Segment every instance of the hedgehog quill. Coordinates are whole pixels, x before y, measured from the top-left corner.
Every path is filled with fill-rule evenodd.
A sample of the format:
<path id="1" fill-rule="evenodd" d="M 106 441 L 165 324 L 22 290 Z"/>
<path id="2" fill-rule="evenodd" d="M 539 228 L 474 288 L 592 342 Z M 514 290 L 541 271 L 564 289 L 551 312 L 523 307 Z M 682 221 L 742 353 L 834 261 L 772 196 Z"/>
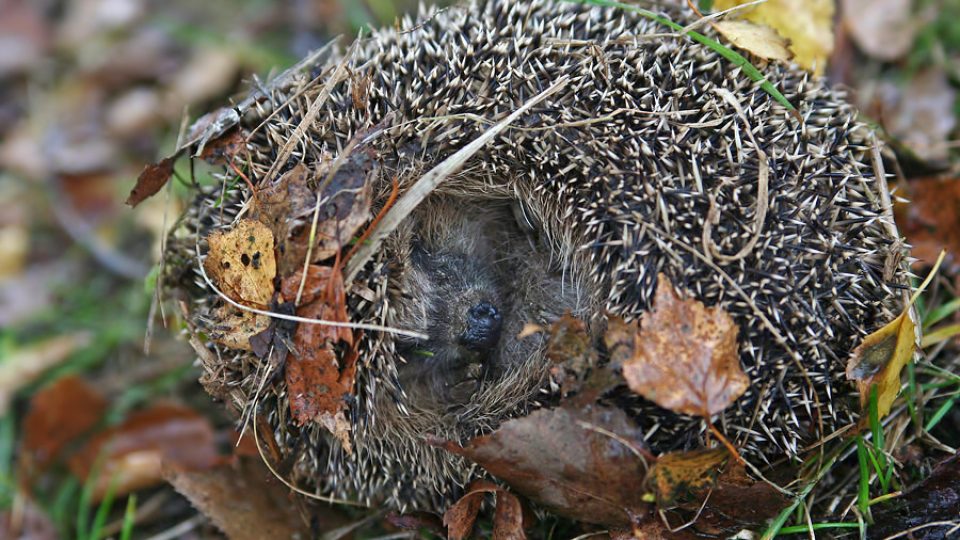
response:
<path id="1" fill-rule="evenodd" d="M 665 35 L 658 22 L 618 9 L 542 0 L 486 0 L 424 14 L 358 42 L 346 55 L 332 48 L 324 60 L 313 57 L 231 110 L 245 143 L 226 169 L 223 186 L 201 191 L 168 245 L 168 283 L 185 298 L 192 341 L 201 351 L 206 388 L 239 410 L 263 416 L 287 464 L 286 478 L 306 491 L 401 509 L 443 510 L 482 469 L 424 441 L 427 436 L 464 441 L 552 401 L 543 336 L 518 337 L 527 323 L 545 327 L 567 313 L 585 322 L 599 350 L 608 316 L 636 320 L 651 307 L 660 273 L 686 295 L 728 312 L 739 326 L 739 359 L 751 387 L 713 421 L 755 463 L 799 455 L 802 448 L 857 420 L 857 391 L 843 379 L 846 359 L 863 337 L 895 317 L 902 305 L 904 249 L 890 216 L 885 182 L 871 162 L 872 135 L 840 93 L 794 67 L 766 66 L 765 77 L 796 107 L 801 119 L 715 52 L 680 35 Z M 307 242 L 314 208 L 325 224 L 342 222 L 362 190 L 368 190 L 370 211 L 363 224 L 384 212 L 395 185 L 405 195 L 425 173 L 525 106 L 529 106 L 434 188 L 360 260 L 343 289 L 346 318 L 353 323 L 410 331 L 408 335 L 365 329 L 328 346 L 335 365 L 356 364 L 355 382 L 342 402 L 345 446 L 320 424 L 295 422 L 280 360 L 261 351 L 198 339 L 224 305 L 199 274 L 196 250 L 212 232 L 232 228 L 259 204 L 254 191 L 274 189 L 283 174 L 299 166 L 308 171 L 302 185 L 291 187 L 276 242 L 279 280 L 302 271 L 305 253 L 289 257 L 290 237 Z M 655 453 L 703 446 L 704 421 L 673 413 L 635 396 L 619 396 Z M 348 240 L 306 262 L 340 269 L 352 247 Z M 653 3 L 650 8 L 681 25 L 694 20 L 684 7 Z M 275 353 L 289 346 L 290 329 L 276 324 L 271 344 Z M 532 105 L 530 100 L 563 79 L 564 83 Z M 251 183 L 232 181 L 240 169 Z"/>

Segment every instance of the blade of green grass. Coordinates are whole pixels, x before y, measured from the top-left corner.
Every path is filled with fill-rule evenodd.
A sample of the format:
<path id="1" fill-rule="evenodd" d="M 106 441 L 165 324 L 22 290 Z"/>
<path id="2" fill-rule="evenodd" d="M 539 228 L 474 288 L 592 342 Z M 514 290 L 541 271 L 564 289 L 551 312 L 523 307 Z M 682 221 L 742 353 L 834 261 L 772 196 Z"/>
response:
<path id="1" fill-rule="evenodd" d="M 950 316 L 960 310 L 960 297 L 951 300 L 931 310 L 923 319 L 923 325 L 924 329 L 928 328 L 940 321 Z"/>
<path id="2" fill-rule="evenodd" d="M 14 440 L 16 432 L 15 419 L 13 414 L 8 414 L 0 418 L 0 509 L 7 508 L 12 504 L 14 496 L 15 484 L 13 477 L 13 462 Z"/>
<path id="3" fill-rule="evenodd" d="M 812 530 L 839 529 L 851 529 L 860 527 L 860 523 L 842 522 L 826 522 L 822 523 L 815 523 L 811 525 L 801 525 L 785 527 L 781 528 L 779 532 L 780 535 L 791 534 L 806 533 Z"/>
<path id="4" fill-rule="evenodd" d="M 126 507 L 120 536 L 120 540 L 129 540 L 131 539 L 135 523 L 137 501 L 136 494 L 131 494 L 128 498 Z"/>
<path id="5" fill-rule="evenodd" d="M 117 482 L 115 478 L 110 481 L 107 490 L 98 508 L 89 532 L 85 537 L 89 540 L 100 540 L 101 536 L 101 532 L 105 524 L 113 505 Z"/>
<path id="6" fill-rule="evenodd" d="M 954 406 L 958 398 L 954 396 L 939 407 L 937 411 L 933 414 L 924 427 L 924 430 L 928 432 L 932 430 L 946 415 Z"/>
<path id="7" fill-rule="evenodd" d="M 562 0 L 569 2 L 593 5 L 603 7 L 614 7 L 636 13 L 646 18 L 653 20 L 687 36 L 694 41 L 711 49 L 736 66 L 741 68 L 746 75 L 752 80 L 760 83 L 760 87 L 778 102 L 790 111 L 799 119 L 799 114 L 794 107 L 765 76 L 742 55 L 717 41 L 693 30 L 688 30 L 684 27 L 660 15 L 648 10 L 614 0 Z"/>
<path id="8" fill-rule="evenodd" d="M 859 485 L 857 505 L 862 515 L 866 516 L 869 509 L 869 486 L 870 466 L 868 462 L 868 453 L 867 448 L 862 436 L 858 435 L 856 439 L 859 468 Z"/>
<path id="9" fill-rule="evenodd" d="M 872 448 L 868 455 L 875 468 L 879 480 L 881 484 L 881 489 L 885 494 L 888 490 L 888 480 L 891 475 L 888 470 L 888 466 L 884 449 L 885 445 L 883 427 L 879 419 L 878 406 L 878 389 L 876 385 L 872 385 L 871 389 L 868 414 L 872 436 Z"/>
<path id="10" fill-rule="evenodd" d="M 924 348 L 937 344 L 950 339 L 956 336 L 960 335 L 960 324 L 953 324 L 939 328 L 924 335 L 921 341 L 921 347 Z"/>

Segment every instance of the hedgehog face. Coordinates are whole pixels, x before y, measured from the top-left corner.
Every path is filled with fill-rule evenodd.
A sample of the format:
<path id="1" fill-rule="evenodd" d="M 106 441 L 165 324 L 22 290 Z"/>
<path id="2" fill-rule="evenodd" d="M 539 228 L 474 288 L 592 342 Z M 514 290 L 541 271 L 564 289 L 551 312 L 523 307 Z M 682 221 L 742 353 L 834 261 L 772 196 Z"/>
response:
<path id="1" fill-rule="evenodd" d="M 502 332 L 503 315 L 508 308 L 495 269 L 482 255 L 449 250 L 476 243 L 468 238 L 459 238 L 455 244 L 440 247 L 446 251 L 429 251 L 421 247 L 415 249 L 412 257 L 413 269 L 421 286 L 417 298 L 421 303 L 419 307 L 425 314 L 427 340 L 401 345 L 399 352 L 407 362 L 400 370 L 401 383 L 410 398 L 420 403 L 431 402 L 445 406 L 465 404 L 478 388 L 484 376 L 497 371 L 498 355 Z"/>

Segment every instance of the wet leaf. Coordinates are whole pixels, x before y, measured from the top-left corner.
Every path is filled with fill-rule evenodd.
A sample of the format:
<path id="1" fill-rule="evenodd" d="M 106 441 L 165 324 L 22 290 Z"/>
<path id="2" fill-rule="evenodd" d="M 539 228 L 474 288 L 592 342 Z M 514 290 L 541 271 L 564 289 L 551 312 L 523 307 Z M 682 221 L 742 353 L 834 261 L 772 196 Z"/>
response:
<path id="1" fill-rule="evenodd" d="M 787 43 L 774 29 L 769 26 L 741 20 L 723 20 L 714 24 L 715 29 L 735 46 L 763 59 L 785 61 L 789 60 L 793 56 L 787 48 Z"/>
<path id="2" fill-rule="evenodd" d="M 644 459 L 643 434 L 621 410 L 592 406 L 579 411 L 564 409 L 541 409 L 525 417 L 511 420 L 489 435 L 474 438 L 462 447 L 454 442 L 437 442 L 445 449 L 474 461 L 491 474 L 508 484 L 515 491 L 560 515 L 574 519 L 611 526 L 629 526 L 634 516 L 647 514 L 650 504 L 643 501 Z"/>
<path id="3" fill-rule="evenodd" d="M 301 517 L 287 487 L 274 477 L 262 463 L 260 457 L 224 463 L 207 471 L 186 471 L 173 467 L 164 467 L 163 476 L 201 512 L 232 540 L 245 540 L 307 538 L 313 537 L 309 527 Z M 319 530 L 328 531 L 345 524 L 346 520 L 334 509 L 328 506 L 322 506 L 317 523 Z"/>
<path id="4" fill-rule="evenodd" d="M 29 409 L 24 420 L 24 447 L 30 454 L 33 462 L 39 470 L 43 470 L 57 458 L 68 444 L 77 440 L 100 422 L 107 409 L 108 401 L 81 378 L 74 376 L 67 376 L 59 379 L 50 385 L 43 388 L 32 397 Z"/>
<path id="5" fill-rule="evenodd" d="M 840 0 L 843 23 L 861 51 L 874 58 L 889 61 L 898 59 L 907 54 L 914 42 L 919 25 L 912 15 L 912 0 Z"/>
<path id="6" fill-rule="evenodd" d="M 730 456 L 729 452 L 723 448 L 665 453 L 658 457 L 648 476 L 648 482 L 656 498 L 658 506 L 662 508 L 671 506 L 690 496 L 702 492 L 715 484 L 724 464 Z"/>
<path id="7" fill-rule="evenodd" d="M 161 468 L 163 463 L 169 463 L 185 469 L 206 469 L 216 464 L 218 458 L 213 429 L 208 420 L 191 409 L 173 404 L 158 404 L 132 414 L 120 424 L 96 435 L 76 454 L 67 461 L 72 473 L 85 480 L 95 469 L 98 475 L 93 489 L 95 498 L 102 497 L 113 482 L 116 495 L 122 494 L 146 487 L 157 485 L 162 482 Z"/>
<path id="8" fill-rule="evenodd" d="M 295 350 L 291 351 L 286 362 L 285 379 L 288 389 L 291 412 L 298 423 L 302 425 L 311 421 L 319 423 L 336 436 L 346 451 L 350 451 L 350 424 L 345 415 L 348 397 L 352 395 L 356 372 L 357 353 L 355 349 L 353 332 L 347 328 L 318 324 L 300 323 L 292 337 Z M 341 273 L 331 268 L 311 265 L 308 270 L 307 277 L 297 315 L 306 318 L 340 322 L 348 321 Z M 303 274 L 298 272 L 282 281 L 282 294 L 285 299 L 295 299 Z"/>
<path id="9" fill-rule="evenodd" d="M 475 522 L 486 494 L 495 494 L 495 507 L 492 538 L 500 540 L 520 540 L 526 538 L 523 528 L 523 510 L 519 500 L 514 495 L 489 481 L 483 480 L 476 480 L 468 486 L 465 495 L 444 513 L 443 522 L 447 529 L 450 540 L 462 540 L 470 537 Z"/>
<path id="10" fill-rule="evenodd" d="M 944 259 L 945 253 L 941 253 L 933 268 L 925 280 L 914 293 L 901 314 L 892 321 L 866 337 L 853 351 L 846 367 L 847 378 L 856 382 L 860 395 L 861 408 L 866 411 L 870 400 L 871 388 L 877 385 L 877 408 L 880 419 L 888 414 L 901 388 L 900 377 L 902 369 L 913 357 L 917 345 L 916 326 L 912 314 L 912 305 L 932 279 Z"/>
<path id="11" fill-rule="evenodd" d="M 833 20 L 835 9 L 834 0 L 771 0 L 752 7 L 748 7 L 736 12 L 735 17 L 770 27 L 790 43 L 788 47 L 796 62 L 805 69 L 821 74 L 833 49 Z M 725 10 L 746 3 L 750 0 L 716 0 L 714 7 L 715 11 Z"/>
<path id="12" fill-rule="evenodd" d="M 960 512 L 960 457 L 958 453 L 939 464 L 928 477 L 908 489 L 902 496 L 872 508 L 875 524 L 868 529 L 868 538 L 874 539 L 889 538 L 893 536 L 902 536 L 906 538 L 948 538 L 947 532 L 955 529 L 956 519 Z M 944 521 L 944 526 L 926 528 L 912 535 L 901 534 L 910 528 Z"/>
<path id="13" fill-rule="evenodd" d="M 139 176 L 135 185 L 125 203 L 134 208 L 143 201 L 157 193 L 169 180 L 173 173 L 174 165 L 178 155 L 176 154 L 146 166 Z"/>
<path id="14" fill-rule="evenodd" d="M 268 305 L 274 293 L 273 280 L 276 274 L 276 266 L 274 252 L 274 238 L 270 230 L 260 222 L 248 219 L 241 219 L 234 228 L 228 231 L 215 231 L 207 237 L 209 248 L 204 267 L 217 286 L 226 294 L 236 301 L 262 307 Z"/>
<path id="15" fill-rule="evenodd" d="M 631 390 L 661 406 L 676 412 L 709 418 L 732 404 L 749 387 L 749 380 L 740 367 L 737 341 L 738 327 L 730 316 L 719 307 L 707 308 L 699 301 L 679 298 L 666 276 L 660 273 L 652 312 L 644 315 L 641 328 L 632 344 L 632 349 L 611 351 L 611 355 L 630 355 L 623 363 L 623 374 Z M 623 329 L 616 322 L 614 328 Z M 629 341 L 621 346 L 629 347 Z"/>
<path id="16" fill-rule="evenodd" d="M 790 502 L 785 496 L 768 483 L 752 479 L 746 473 L 744 465 L 735 460 L 729 460 L 719 478 L 702 513 L 703 520 L 715 527 L 722 527 L 733 533 L 747 526 L 760 526 L 778 515 Z"/>

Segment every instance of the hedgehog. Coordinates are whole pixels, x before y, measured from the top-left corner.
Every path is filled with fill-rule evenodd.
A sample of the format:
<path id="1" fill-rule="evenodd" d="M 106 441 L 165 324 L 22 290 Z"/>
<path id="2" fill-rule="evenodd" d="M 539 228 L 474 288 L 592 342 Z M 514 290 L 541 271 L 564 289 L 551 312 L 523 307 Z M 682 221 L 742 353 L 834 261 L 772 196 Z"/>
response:
<path id="1" fill-rule="evenodd" d="M 543 334 L 520 332 L 528 324 L 546 326 L 568 312 L 584 322 L 598 344 L 609 316 L 638 321 L 650 308 L 660 275 L 685 295 L 727 311 L 739 325 L 740 361 L 751 387 L 713 422 L 755 463 L 800 457 L 805 448 L 858 418 L 856 390 L 843 378 L 847 357 L 862 338 L 893 318 L 903 306 L 905 248 L 893 223 L 876 138 L 839 91 L 793 66 L 765 65 L 762 73 L 797 110 L 793 111 L 715 51 L 630 10 L 545 0 L 474 0 L 443 10 L 432 8 L 356 42 L 345 52 L 333 46 L 271 84 L 254 90 L 238 122 L 243 143 L 224 175 L 226 185 L 201 191 L 168 245 L 168 283 L 185 295 L 193 343 L 202 358 L 207 388 L 247 415 L 254 405 L 270 428 L 290 482 L 311 493 L 405 510 L 443 510 L 471 480 L 486 475 L 480 467 L 428 443 L 427 438 L 466 441 L 555 399 Z M 346 298 L 350 321 L 412 332 L 358 331 L 359 364 L 348 410 L 349 450 L 318 424 L 297 425 L 291 417 L 287 389 L 277 366 L 252 353 L 199 339 L 223 303 L 200 273 L 205 235 L 232 227 L 254 196 L 298 163 L 320 172 L 361 144 L 370 160 L 366 177 L 374 216 L 386 207 L 395 186 L 404 194 L 425 174 L 526 104 L 528 108 L 443 181 L 347 275 Z M 704 420 L 670 412 L 633 395 L 610 399 L 629 410 L 655 453 L 703 446 Z M 680 3 L 647 2 L 651 10 L 684 26 L 696 19 Z M 311 209 L 324 176 L 317 171 L 303 203 Z M 289 216 L 290 231 L 309 227 L 309 217 Z M 233 180 L 238 169 L 250 183 Z"/>

